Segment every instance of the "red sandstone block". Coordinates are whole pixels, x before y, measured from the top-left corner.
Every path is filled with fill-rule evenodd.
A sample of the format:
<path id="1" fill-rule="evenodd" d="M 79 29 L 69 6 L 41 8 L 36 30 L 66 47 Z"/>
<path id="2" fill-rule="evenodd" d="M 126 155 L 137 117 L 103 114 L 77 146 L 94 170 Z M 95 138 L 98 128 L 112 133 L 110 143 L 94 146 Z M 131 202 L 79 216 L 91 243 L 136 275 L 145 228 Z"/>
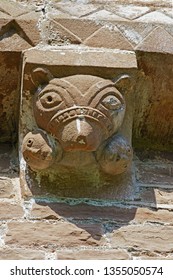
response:
<path id="1" fill-rule="evenodd" d="M 11 204 L 7 202 L 1 202 L 0 205 L 0 218 L 1 220 L 18 219 L 22 218 L 24 214 L 23 208 L 20 205 L 16 204 L 12 204 L 11 202 Z"/>
<path id="2" fill-rule="evenodd" d="M 79 251 L 73 250 L 65 250 L 57 251 L 57 259 L 60 260 L 125 260 L 130 259 L 130 257 L 128 253 L 124 250 L 116 249 L 102 249 L 102 250 L 95 249 L 93 250 L 77 250 Z"/>
<path id="3" fill-rule="evenodd" d="M 43 222 L 35 222 L 37 223 L 29 222 L 10 222 L 8 225 L 8 231 L 4 242 L 8 245 L 23 246 L 35 248 L 33 247 L 42 247 L 46 248 L 57 249 L 63 247 L 68 247 L 66 248 L 74 247 L 87 246 L 85 247 L 92 246 L 96 246 L 101 245 L 105 243 L 104 237 L 100 237 L 100 240 L 96 239 L 96 236 L 91 231 L 91 227 L 93 230 L 93 225 L 90 225 L 90 230 L 89 227 L 84 230 L 82 225 L 77 226 L 72 223 L 64 222 L 53 223 Z"/>
<path id="4" fill-rule="evenodd" d="M 0 251 L 0 260 L 43 260 L 44 258 L 44 252 L 37 250 L 33 250 L 22 248 L 1 248 Z"/>

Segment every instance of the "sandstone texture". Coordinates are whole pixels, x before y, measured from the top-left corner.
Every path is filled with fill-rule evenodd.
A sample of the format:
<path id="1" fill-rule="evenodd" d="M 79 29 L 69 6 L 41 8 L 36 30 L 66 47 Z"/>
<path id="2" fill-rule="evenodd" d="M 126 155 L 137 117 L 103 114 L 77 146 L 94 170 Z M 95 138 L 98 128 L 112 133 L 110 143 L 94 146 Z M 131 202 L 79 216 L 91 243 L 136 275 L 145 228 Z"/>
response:
<path id="1" fill-rule="evenodd" d="M 9 220 L 14 219 L 18 219 L 22 218 L 24 214 L 23 210 L 21 206 L 17 204 L 7 203 L 4 202 L 0 203 L 0 220 L 4 220 L 8 219 Z"/>
<path id="2" fill-rule="evenodd" d="M 112 245 L 113 247 L 117 247 L 117 246 L 121 248 L 124 247 L 134 248 L 141 251 L 143 250 L 146 251 L 160 252 L 164 253 L 167 252 L 171 253 L 172 249 L 172 242 L 171 238 L 172 226 L 169 226 L 151 225 L 152 224 L 144 226 L 136 225 L 131 226 L 123 227 L 120 229 L 114 231 L 110 234 L 112 238 Z"/>
<path id="3" fill-rule="evenodd" d="M 83 0 L 79 1 L 57 0 L 7 0 L 0 2 L 0 164 L 0 260 L 132 260 L 173 260 L 173 104 L 172 100 L 173 84 L 173 0 L 111 0 Z M 54 174 L 61 159 L 62 167 Z M 123 172 L 115 177 L 118 170 Z M 112 110 L 117 110 L 114 118 Z M 57 108 L 62 114 L 58 115 Z"/>
<path id="4" fill-rule="evenodd" d="M 9 232 L 8 230 L 6 237 L 6 245 L 15 245 L 23 247 L 25 246 L 29 248 L 36 248 L 34 247 L 43 248 L 50 248 L 54 249 L 59 247 L 70 247 L 93 246 L 97 246 L 105 243 L 106 242 L 101 236 L 101 232 L 99 227 L 92 225 L 84 225 L 78 226 L 68 223 L 56 223 L 58 224 L 44 222 L 40 222 L 34 223 L 30 222 L 22 223 L 16 222 L 16 223 L 12 222 L 8 224 Z M 103 239 L 103 240 L 99 241 L 99 239 Z"/>
<path id="5" fill-rule="evenodd" d="M 1 65 L 0 69 L 1 75 L 1 90 L 0 113 L 2 124 L 0 127 L 0 141 L 10 141 L 15 142 L 17 138 L 18 128 L 19 106 L 19 91 L 18 87 L 20 80 L 20 73 L 19 75 L 21 60 L 21 53 L 22 51 L 38 44 L 40 40 L 40 37 L 37 25 L 38 23 L 38 14 L 34 11 L 22 6 L 14 1 L 1 1 L 0 6 L 0 57 Z"/>
<path id="6" fill-rule="evenodd" d="M 118 250 L 120 249 L 114 250 L 100 250 L 94 249 L 96 250 L 85 250 L 75 251 L 65 250 L 64 252 L 62 251 L 57 251 L 57 259 L 60 260 L 101 260 L 126 260 L 130 259 L 128 253 L 127 253 L 123 250 Z"/>
<path id="7" fill-rule="evenodd" d="M 4 249 L 0 249 L 0 260 L 43 260 L 45 256 L 46 255 L 42 252 L 37 250 L 23 249 L 14 248 L 16 249 L 4 248 L 2 248 Z"/>

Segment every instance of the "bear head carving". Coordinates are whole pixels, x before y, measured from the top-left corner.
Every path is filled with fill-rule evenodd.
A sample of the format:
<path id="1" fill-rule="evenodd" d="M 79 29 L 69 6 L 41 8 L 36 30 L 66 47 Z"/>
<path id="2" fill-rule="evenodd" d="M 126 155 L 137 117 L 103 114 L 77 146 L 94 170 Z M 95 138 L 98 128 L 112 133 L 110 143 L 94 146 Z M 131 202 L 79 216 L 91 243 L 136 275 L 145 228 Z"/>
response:
<path id="1" fill-rule="evenodd" d="M 58 140 L 62 147 L 66 151 L 96 151 L 102 142 L 118 131 L 118 130 L 122 124 L 125 112 L 125 99 L 115 86 L 115 83 L 110 80 L 104 79 L 98 76 L 86 75 L 81 74 L 69 76 L 62 78 L 53 78 L 47 70 L 40 68 L 33 70 L 32 78 L 36 85 L 40 85 L 34 97 L 34 104 L 33 106 L 35 119 L 38 127 L 49 133 Z"/>

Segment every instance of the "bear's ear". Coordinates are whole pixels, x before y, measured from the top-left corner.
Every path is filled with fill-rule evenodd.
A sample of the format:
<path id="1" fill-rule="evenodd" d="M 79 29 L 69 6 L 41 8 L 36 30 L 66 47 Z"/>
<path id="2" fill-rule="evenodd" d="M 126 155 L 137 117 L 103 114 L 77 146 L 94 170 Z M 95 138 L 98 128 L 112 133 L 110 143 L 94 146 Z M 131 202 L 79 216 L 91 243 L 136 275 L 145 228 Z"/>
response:
<path id="1" fill-rule="evenodd" d="M 113 80 L 114 84 L 115 82 L 115 87 L 121 92 L 126 92 L 130 91 L 131 87 L 132 87 L 132 83 L 131 78 L 128 74 L 122 74 L 118 76 L 114 79 Z"/>
<path id="2" fill-rule="evenodd" d="M 44 84 L 48 84 L 51 79 L 53 79 L 53 76 L 48 69 L 44 68 L 37 68 L 33 69 L 31 73 L 31 78 L 33 83 L 37 88 L 40 85 Z"/>

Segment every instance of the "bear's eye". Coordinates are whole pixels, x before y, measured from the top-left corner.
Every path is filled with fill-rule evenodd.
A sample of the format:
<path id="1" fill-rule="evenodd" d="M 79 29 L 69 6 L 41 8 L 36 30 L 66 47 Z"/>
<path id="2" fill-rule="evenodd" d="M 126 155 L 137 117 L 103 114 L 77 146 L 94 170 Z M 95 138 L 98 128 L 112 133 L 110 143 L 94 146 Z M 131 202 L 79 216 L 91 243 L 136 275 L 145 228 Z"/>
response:
<path id="1" fill-rule="evenodd" d="M 110 95 L 106 97 L 102 100 L 102 105 L 105 105 L 103 106 L 110 110 L 118 110 L 122 108 L 122 104 L 120 100 L 113 95 Z"/>
<path id="2" fill-rule="evenodd" d="M 48 92 L 44 94 L 40 99 L 40 101 L 43 107 L 48 108 L 52 108 L 59 105 L 62 101 L 62 99 L 59 94 L 58 94 L 55 92 Z"/>

